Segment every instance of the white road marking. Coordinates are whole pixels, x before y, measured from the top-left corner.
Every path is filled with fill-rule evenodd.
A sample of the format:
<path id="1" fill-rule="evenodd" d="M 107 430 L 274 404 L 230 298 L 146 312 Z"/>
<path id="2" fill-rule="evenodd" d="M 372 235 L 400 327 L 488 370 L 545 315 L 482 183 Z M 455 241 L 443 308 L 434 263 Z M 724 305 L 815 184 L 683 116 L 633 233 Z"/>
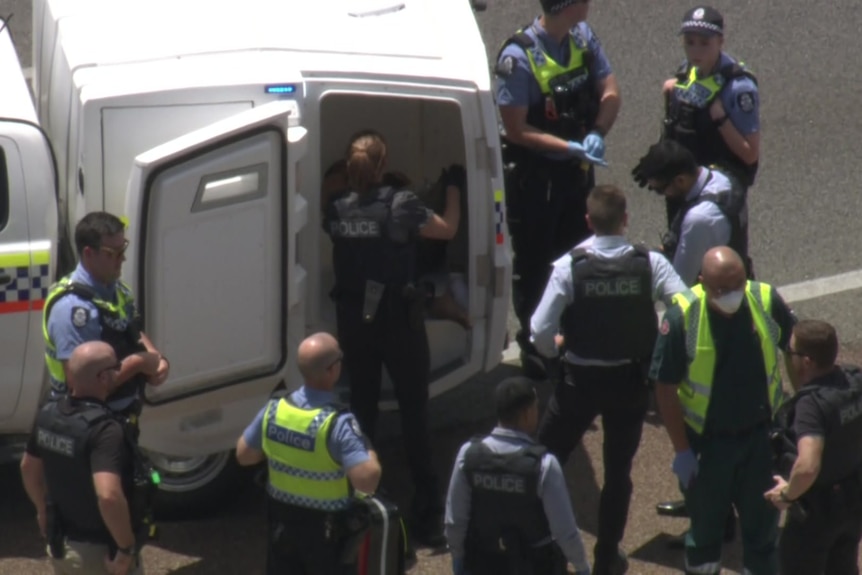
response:
<path id="1" fill-rule="evenodd" d="M 862 270 L 856 270 L 850 272 L 799 282 L 776 288 L 786 302 L 790 304 L 805 301 L 858 289 L 862 289 Z M 520 348 L 514 339 L 503 352 L 502 362 L 507 363 L 519 362 Z M 657 314 L 660 321 L 664 310 L 658 310 Z"/>
<path id="2" fill-rule="evenodd" d="M 777 288 L 782 297 L 789 303 L 799 302 L 862 288 L 862 270 L 858 270 L 835 275 L 809 280 Z"/>

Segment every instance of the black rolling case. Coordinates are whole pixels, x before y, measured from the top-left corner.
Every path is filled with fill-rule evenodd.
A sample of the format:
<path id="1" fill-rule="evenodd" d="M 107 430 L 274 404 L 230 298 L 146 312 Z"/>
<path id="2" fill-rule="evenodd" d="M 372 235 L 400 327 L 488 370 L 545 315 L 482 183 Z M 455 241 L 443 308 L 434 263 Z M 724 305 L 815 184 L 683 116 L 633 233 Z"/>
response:
<path id="1" fill-rule="evenodd" d="M 378 495 L 363 499 L 368 506 L 370 523 L 368 530 L 359 550 L 358 561 L 358 575 L 402 575 L 406 572 L 405 568 L 406 556 L 406 532 L 399 509 L 394 503 Z"/>

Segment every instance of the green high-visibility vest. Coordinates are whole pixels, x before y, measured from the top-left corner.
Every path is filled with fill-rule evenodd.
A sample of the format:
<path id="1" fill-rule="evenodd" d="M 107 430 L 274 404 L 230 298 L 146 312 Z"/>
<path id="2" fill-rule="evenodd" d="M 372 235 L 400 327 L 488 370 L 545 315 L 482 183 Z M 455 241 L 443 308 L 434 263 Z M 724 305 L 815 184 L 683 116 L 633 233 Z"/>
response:
<path id="1" fill-rule="evenodd" d="M 678 394 L 682 407 L 685 421 L 696 433 L 701 434 L 705 426 L 713 383 L 716 360 L 716 351 L 711 332 L 707 310 L 706 295 L 702 286 L 698 284 L 691 289 L 675 295 L 673 301 L 682 311 L 685 333 L 686 348 L 689 365 L 687 376 L 679 386 Z M 764 283 L 747 281 L 745 295 L 760 342 L 766 371 L 770 407 L 773 414 L 785 400 L 777 358 L 781 329 L 772 317 L 771 286 Z"/>

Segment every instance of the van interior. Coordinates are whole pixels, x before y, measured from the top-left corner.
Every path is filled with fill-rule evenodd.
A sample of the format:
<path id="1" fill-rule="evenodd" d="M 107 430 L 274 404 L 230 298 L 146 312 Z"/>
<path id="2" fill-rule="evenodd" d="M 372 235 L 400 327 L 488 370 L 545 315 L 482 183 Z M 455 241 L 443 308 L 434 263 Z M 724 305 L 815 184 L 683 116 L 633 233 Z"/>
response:
<path id="1" fill-rule="evenodd" d="M 329 92 L 322 95 L 319 101 L 320 134 L 319 149 L 321 183 L 326 169 L 344 157 L 352 135 L 361 130 L 371 128 L 381 133 L 387 141 L 388 160 L 386 170 L 404 173 L 411 182 L 408 189 L 416 192 L 430 207 L 442 215 L 446 198 L 434 185 L 443 170 L 453 164 L 466 166 L 465 137 L 461 108 L 455 100 Z M 445 247 L 445 255 L 436 277 L 438 290 L 442 287 L 442 300 L 430 300 L 426 322 L 431 358 L 431 382 L 469 362 L 472 342 L 469 324 L 464 320 L 477 315 L 476 298 L 471 296 L 468 286 L 475 285 L 476 270 L 470 269 L 470 217 L 467 190 L 462 190 L 461 217 L 458 233 Z M 332 264 L 332 242 L 315 220 L 320 238 L 320 293 L 318 298 L 320 327 L 336 334 L 334 305 L 328 295 L 334 284 Z M 385 372 L 381 398 L 384 403 L 393 398 L 388 376 Z"/>

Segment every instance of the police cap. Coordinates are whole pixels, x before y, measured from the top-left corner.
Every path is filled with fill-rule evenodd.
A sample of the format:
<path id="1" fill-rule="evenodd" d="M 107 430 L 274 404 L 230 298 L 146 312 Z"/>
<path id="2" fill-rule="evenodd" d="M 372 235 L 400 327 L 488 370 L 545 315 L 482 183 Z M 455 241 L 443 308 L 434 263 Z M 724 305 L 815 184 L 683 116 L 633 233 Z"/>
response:
<path id="1" fill-rule="evenodd" d="M 544 12 L 548 14 L 556 14 L 571 5 L 583 2 L 585 0 L 540 0 L 540 3 Z"/>
<path id="2" fill-rule="evenodd" d="M 505 379 L 498 384 L 495 391 L 496 407 L 497 415 L 500 420 L 508 421 L 516 417 L 518 413 L 530 406 L 538 399 L 535 389 L 532 382 L 529 378 L 522 376 L 514 376 Z"/>
<path id="3" fill-rule="evenodd" d="M 680 34 L 691 33 L 695 33 L 709 35 L 723 35 L 723 18 L 719 11 L 709 6 L 700 6 L 691 9 L 685 13 L 681 25 Z"/>

